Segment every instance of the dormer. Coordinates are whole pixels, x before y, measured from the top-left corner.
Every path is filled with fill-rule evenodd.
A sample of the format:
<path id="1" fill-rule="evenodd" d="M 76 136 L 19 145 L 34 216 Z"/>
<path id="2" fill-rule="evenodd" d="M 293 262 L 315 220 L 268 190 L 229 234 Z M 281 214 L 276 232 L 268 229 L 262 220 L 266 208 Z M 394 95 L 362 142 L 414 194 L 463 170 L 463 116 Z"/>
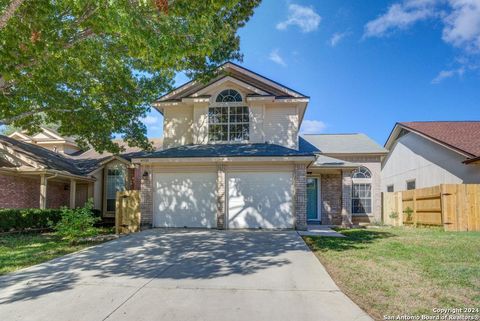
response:
<path id="1" fill-rule="evenodd" d="M 229 62 L 218 68 L 215 77 L 206 83 L 192 81 L 163 96 L 153 104 L 158 111 L 164 115 L 164 149 L 192 144 L 247 143 L 269 143 L 281 145 L 289 148 L 298 149 L 298 131 L 302 122 L 309 98 L 297 92 L 235 64 Z"/>

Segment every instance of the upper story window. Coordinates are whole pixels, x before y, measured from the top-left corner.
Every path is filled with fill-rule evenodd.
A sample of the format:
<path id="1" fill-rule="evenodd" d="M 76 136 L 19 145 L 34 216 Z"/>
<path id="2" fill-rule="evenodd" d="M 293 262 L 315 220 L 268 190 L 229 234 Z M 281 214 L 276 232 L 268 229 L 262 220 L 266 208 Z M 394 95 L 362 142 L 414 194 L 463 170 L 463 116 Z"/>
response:
<path id="1" fill-rule="evenodd" d="M 249 140 L 249 111 L 248 106 L 245 106 L 241 94 L 232 89 L 228 89 L 219 93 L 214 102 L 209 108 L 208 119 L 209 124 L 208 129 L 209 142 L 243 142 Z"/>

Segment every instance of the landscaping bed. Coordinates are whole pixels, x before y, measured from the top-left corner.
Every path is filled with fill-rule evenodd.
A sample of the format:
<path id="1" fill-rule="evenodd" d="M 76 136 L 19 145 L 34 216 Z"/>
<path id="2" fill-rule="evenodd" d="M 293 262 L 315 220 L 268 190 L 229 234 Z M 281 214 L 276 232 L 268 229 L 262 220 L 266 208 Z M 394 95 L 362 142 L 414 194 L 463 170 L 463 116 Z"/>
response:
<path id="1" fill-rule="evenodd" d="M 480 232 L 447 232 L 431 228 L 404 228 L 387 228 L 339 230 L 347 238 L 315 237 L 304 237 L 306 242 L 328 271 L 340 288 L 355 302 L 375 319 L 383 320 L 384 315 L 395 315 L 402 314 L 413 315 L 426 314 L 432 315 L 432 308 L 464 308 L 480 306 Z"/>

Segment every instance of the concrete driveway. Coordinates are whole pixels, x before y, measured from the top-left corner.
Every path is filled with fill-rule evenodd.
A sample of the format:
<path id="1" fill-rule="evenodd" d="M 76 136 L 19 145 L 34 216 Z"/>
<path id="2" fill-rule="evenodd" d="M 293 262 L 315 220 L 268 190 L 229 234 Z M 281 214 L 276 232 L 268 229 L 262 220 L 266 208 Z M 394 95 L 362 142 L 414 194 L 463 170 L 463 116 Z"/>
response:
<path id="1" fill-rule="evenodd" d="M 0 315 L 2 320 L 38 320 L 43 321 L 70 320 L 74 321 L 119 320 L 139 321 L 144 320 L 291 320 L 333 320 L 337 321 L 372 320 L 364 312 L 339 290 L 317 259 L 308 249 L 296 232 L 193 231 L 149 230 L 106 243 L 80 252 L 62 257 L 0 278 Z"/>

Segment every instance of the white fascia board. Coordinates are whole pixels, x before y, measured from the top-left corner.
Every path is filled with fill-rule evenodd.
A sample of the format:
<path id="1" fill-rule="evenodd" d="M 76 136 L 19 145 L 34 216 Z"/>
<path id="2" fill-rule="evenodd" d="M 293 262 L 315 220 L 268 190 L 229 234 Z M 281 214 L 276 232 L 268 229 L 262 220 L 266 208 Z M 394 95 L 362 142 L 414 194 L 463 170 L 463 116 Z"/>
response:
<path id="1" fill-rule="evenodd" d="M 264 95 L 269 95 L 268 93 L 247 83 L 237 79 L 231 76 L 227 76 L 218 80 L 203 88 L 197 92 L 191 95 L 193 97 L 201 96 L 209 91 L 213 88 L 220 86 L 226 82 L 231 82 L 250 91 L 257 93 L 255 94 Z"/>
<path id="2" fill-rule="evenodd" d="M 293 91 L 265 78 L 258 75 L 242 68 L 240 68 L 232 64 L 228 63 L 227 62 L 223 68 L 227 67 L 235 70 L 239 72 L 247 75 L 257 80 L 267 84 L 272 87 L 277 88 L 277 89 L 286 93 L 291 96 L 296 97 L 301 97 L 298 93 Z"/>

